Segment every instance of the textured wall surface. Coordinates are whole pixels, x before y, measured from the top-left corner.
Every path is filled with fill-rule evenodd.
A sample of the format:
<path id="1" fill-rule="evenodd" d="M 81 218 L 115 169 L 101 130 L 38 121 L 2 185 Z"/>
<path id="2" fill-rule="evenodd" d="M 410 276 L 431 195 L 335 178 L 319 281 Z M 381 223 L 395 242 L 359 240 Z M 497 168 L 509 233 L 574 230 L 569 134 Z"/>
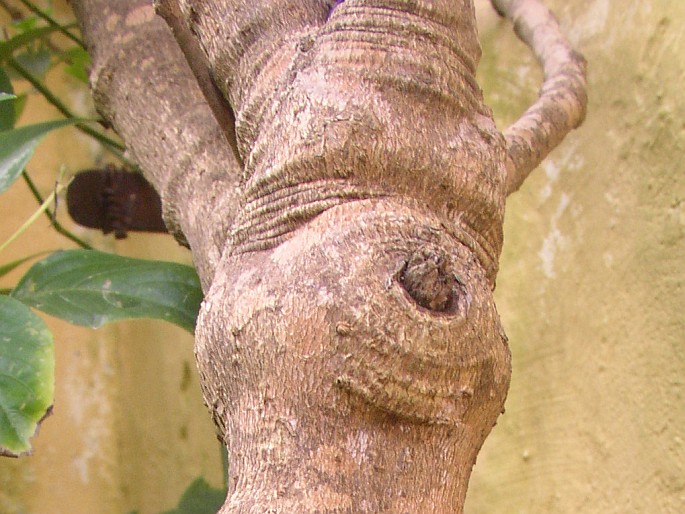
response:
<path id="1" fill-rule="evenodd" d="M 476 466 L 467 502 L 467 514 L 608 514 L 685 513 L 685 241 L 685 92 L 685 4 L 680 0 L 547 0 L 572 40 L 589 61 L 590 102 L 588 120 L 532 176 L 508 204 L 503 255 L 497 293 L 499 308 L 512 346 L 514 372 L 506 413 L 487 441 Z M 173 506 L 190 479 L 202 474 L 217 486 L 222 479 L 217 444 L 197 386 L 190 337 L 173 327 L 154 322 L 122 323 L 96 332 L 48 319 L 57 341 L 57 408 L 35 441 L 35 455 L 19 461 L 0 459 L 0 514 L 122 514 L 138 508 L 141 514 L 153 514 Z M 479 79 L 503 129 L 533 100 L 541 78 L 533 59 L 504 22 L 498 20 L 485 0 L 477 0 L 484 54 Z M 44 192 L 50 191 L 60 162 L 73 171 L 90 164 L 96 155 L 88 144 L 65 151 L 64 141 L 74 141 L 67 129 L 47 138 L 31 168 Z M 97 239 L 101 247 L 136 256 L 189 259 L 170 238 L 142 236 L 117 245 Z M 36 207 L 21 181 L 1 198 L 0 240 L 10 234 Z M 40 220 L 25 237 L 2 255 L 3 261 L 34 251 L 68 246 Z M 45 105 L 24 116 L 23 124 L 58 116 Z M 3 288 L 17 277 L 3 278 Z"/>
<path id="2" fill-rule="evenodd" d="M 685 120 L 685 3 L 679 0 L 547 0 L 573 43 L 589 60 L 589 105 L 587 122 L 558 148 L 508 203 L 505 226 L 505 243 L 496 297 L 513 352 L 513 377 L 505 414 L 485 445 L 478 461 L 467 500 L 467 514 L 620 513 L 685 513 Z M 514 38 L 506 24 L 496 19 L 485 1 L 478 2 L 484 54 L 479 77 L 502 128 L 528 104 L 541 79 L 531 55 Z"/>

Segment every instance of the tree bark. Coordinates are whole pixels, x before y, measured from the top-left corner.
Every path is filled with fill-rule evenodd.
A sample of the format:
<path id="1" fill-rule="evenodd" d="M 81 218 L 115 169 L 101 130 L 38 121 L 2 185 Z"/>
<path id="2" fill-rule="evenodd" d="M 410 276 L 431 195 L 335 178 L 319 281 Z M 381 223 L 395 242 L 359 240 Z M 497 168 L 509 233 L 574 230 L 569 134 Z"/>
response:
<path id="1" fill-rule="evenodd" d="M 72 4 L 92 58 L 91 87 L 99 112 L 109 120 L 126 143 L 128 151 L 161 196 L 166 225 L 179 241 L 193 248 L 193 258 L 204 287 L 208 288 L 223 250 L 232 219 L 238 207 L 240 168 L 195 79 L 170 31 L 163 21 L 155 15 L 151 2 L 146 0 L 94 1 L 74 0 Z"/>
<path id="2" fill-rule="evenodd" d="M 349 0 L 335 7 L 323 0 L 202 0 L 164 0 L 159 7 L 179 22 L 174 31 L 193 34 L 203 51 L 213 84 L 226 98 L 235 117 L 237 157 L 216 121 L 171 35 L 145 2 L 73 1 L 94 58 L 93 88 L 101 110 L 113 123 L 163 198 L 167 224 L 190 244 L 206 294 L 196 332 L 196 353 L 206 402 L 230 455 L 229 495 L 221 513 L 446 513 L 461 512 L 471 469 L 481 446 L 503 408 L 510 376 L 510 355 L 492 296 L 502 242 L 504 201 L 541 157 L 583 118 L 584 90 L 563 105 L 566 116 L 554 118 L 555 94 L 565 95 L 567 68 L 583 87 L 583 63 L 572 53 L 538 51 L 555 84 L 504 138 L 496 128 L 474 77 L 480 54 L 472 0 Z M 536 0 L 496 2 L 498 9 L 511 18 L 518 8 L 534 6 L 519 16 L 519 26 L 540 15 L 539 24 L 562 49 L 568 48 L 552 18 Z M 189 56 L 187 37 L 178 38 Z"/>

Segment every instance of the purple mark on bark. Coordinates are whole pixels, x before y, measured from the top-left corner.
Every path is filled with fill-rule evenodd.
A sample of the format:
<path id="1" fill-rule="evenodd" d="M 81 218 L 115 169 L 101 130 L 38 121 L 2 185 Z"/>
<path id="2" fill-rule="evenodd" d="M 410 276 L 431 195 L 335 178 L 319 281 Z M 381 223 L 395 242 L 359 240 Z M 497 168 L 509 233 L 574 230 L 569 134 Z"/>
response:
<path id="1" fill-rule="evenodd" d="M 335 8 L 339 5 L 343 3 L 346 0 L 335 0 L 335 1 L 331 8 L 330 7 L 329 16 L 329 18 Z"/>

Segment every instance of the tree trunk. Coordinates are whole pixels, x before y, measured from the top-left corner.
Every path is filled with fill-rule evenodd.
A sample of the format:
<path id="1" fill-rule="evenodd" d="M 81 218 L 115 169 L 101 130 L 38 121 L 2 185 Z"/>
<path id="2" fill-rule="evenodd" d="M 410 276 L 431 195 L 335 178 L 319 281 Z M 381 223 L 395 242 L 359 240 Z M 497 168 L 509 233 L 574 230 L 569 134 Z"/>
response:
<path id="1" fill-rule="evenodd" d="M 324 0 L 161 1 L 159 7 L 181 46 L 145 1 L 74 0 L 74 6 L 93 55 L 92 85 L 101 112 L 112 122 L 162 198 L 167 226 L 191 248 L 206 294 L 196 333 L 196 352 L 206 402 L 230 455 L 229 495 L 221 513 L 461 513 L 468 481 L 478 451 L 502 410 L 510 377 L 510 355 L 492 296 L 502 242 L 504 199 L 564 135 L 582 120 L 585 102 L 582 58 L 569 49 L 552 17 L 536 0 L 495 1 L 497 9 L 516 21 L 519 34 L 535 48 L 547 77 L 539 101 L 503 136 L 496 128 L 474 77 L 480 54 L 472 0 L 349 0 L 334 7 Z"/>

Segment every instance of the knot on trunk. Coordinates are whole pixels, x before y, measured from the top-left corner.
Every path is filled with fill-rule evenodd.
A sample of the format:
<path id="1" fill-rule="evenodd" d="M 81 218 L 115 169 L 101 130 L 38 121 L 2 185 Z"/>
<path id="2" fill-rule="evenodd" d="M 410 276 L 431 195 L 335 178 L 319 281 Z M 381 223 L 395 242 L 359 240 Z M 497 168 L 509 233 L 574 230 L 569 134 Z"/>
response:
<path id="1" fill-rule="evenodd" d="M 460 280 L 452 269 L 450 258 L 440 248 L 433 246 L 425 246 L 412 253 L 399 274 L 399 282 L 415 302 L 420 306 L 433 311 L 444 312 L 453 310 L 457 304 L 458 296 L 460 292 Z"/>

